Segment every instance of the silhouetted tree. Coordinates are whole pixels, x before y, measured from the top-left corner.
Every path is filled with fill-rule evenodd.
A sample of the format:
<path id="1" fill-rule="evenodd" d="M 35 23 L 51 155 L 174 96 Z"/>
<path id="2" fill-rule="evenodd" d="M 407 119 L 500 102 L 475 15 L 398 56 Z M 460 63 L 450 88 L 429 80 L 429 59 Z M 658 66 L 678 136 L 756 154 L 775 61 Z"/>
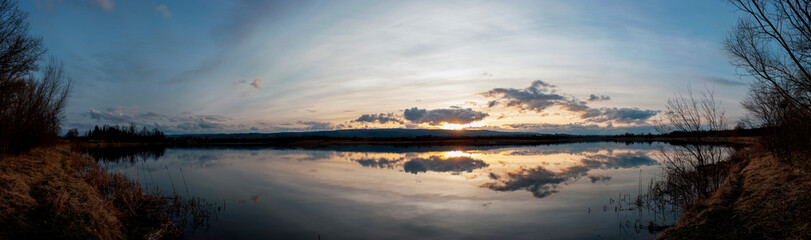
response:
<path id="1" fill-rule="evenodd" d="M 658 120 L 657 129 L 660 133 L 678 136 L 686 139 L 684 144 L 661 146 L 660 152 L 663 159 L 665 177 L 663 181 L 655 183 L 651 188 L 656 192 L 655 196 L 667 197 L 670 202 L 683 209 L 706 197 L 720 187 L 726 176 L 726 168 L 720 164 L 724 160 L 731 154 L 728 148 L 707 144 L 719 141 L 721 131 L 727 129 L 727 124 L 721 104 L 714 99 L 713 92 L 708 89 L 697 96 L 688 88 L 688 95 L 681 95 L 668 100 L 663 118 Z"/>
<path id="2" fill-rule="evenodd" d="M 806 160 L 811 146 L 811 2 L 796 0 L 734 0 L 730 2 L 744 14 L 739 21 L 736 28 L 730 33 L 725 42 L 725 47 L 732 57 L 733 63 L 755 80 L 742 104 L 751 114 L 749 121 L 751 125 L 767 129 L 764 144 L 781 159 L 789 159 L 798 154 L 805 154 Z"/>
<path id="3" fill-rule="evenodd" d="M 115 126 L 105 125 L 101 127 L 95 126 L 93 130 L 88 131 L 86 138 L 90 140 L 119 141 L 122 142 L 153 142 L 165 140 L 165 134 L 156 128 L 150 131 L 144 126 L 141 131 L 136 131 L 136 126 L 132 123 L 129 127 L 114 125 Z"/>
<path id="4" fill-rule="evenodd" d="M 68 130 L 65 135 L 65 138 L 72 139 L 77 138 L 79 134 L 78 129 L 74 128 L 69 130 Z"/>
<path id="5" fill-rule="evenodd" d="M 61 125 L 62 115 L 70 89 L 70 81 L 63 71 L 62 66 L 58 61 L 51 59 L 43 70 L 36 75 L 35 73 L 39 69 L 37 64 L 45 50 L 42 46 L 40 38 L 30 36 L 28 32 L 30 27 L 26 20 L 28 15 L 17 8 L 16 1 L 6 0 L 0 0 L 0 153 L 18 153 L 35 146 L 53 141 L 57 136 Z"/>

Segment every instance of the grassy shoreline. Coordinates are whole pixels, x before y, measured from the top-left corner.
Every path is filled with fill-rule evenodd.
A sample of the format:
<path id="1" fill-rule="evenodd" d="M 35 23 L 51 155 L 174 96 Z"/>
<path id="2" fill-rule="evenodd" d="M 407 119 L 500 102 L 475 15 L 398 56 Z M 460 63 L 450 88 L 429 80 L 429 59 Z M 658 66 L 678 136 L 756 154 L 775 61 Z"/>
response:
<path id="1" fill-rule="evenodd" d="M 805 164 L 794 164 L 778 160 L 761 146 L 755 146 L 741 152 L 730 159 L 731 165 L 729 175 L 723 185 L 708 198 L 701 200 L 696 204 L 683 212 L 676 225 L 663 232 L 657 239 L 811 239 L 811 220 L 807 217 L 811 210 L 811 194 L 811 177 L 808 173 L 809 167 Z"/>
<path id="2" fill-rule="evenodd" d="M 108 173 L 99 167 L 95 161 L 75 151 L 67 144 L 59 144 L 54 146 L 38 147 L 26 153 L 14 156 L 6 155 L 0 159 L 0 204 L 0 239 L 174 239 L 182 237 L 184 230 L 171 221 L 169 212 L 172 204 L 171 199 L 144 191 L 141 187 L 122 175 Z"/>

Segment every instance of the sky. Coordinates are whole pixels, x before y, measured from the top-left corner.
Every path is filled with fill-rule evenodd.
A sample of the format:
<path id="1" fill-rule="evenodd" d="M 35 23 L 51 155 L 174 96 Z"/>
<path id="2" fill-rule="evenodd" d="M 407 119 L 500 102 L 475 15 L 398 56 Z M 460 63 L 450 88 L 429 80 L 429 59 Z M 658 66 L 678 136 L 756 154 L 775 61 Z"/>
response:
<path id="1" fill-rule="evenodd" d="M 740 105 L 749 84 L 730 63 L 721 43 L 738 18 L 726 1 L 289 1 L 215 1 L 35 0 L 20 2 L 20 7 L 30 15 L 31 34 L 42 37 L 49 55 L 62 61 L 74 84 L 63 127 L 84 130 L 100 124 L 131 124 L 160 129 L 170 134 L 305 131 L 362 128 L 410 128 L 477 129 L 550 133 L 607 134 L 655 132 L 652 123 L 663 113 L 667 99 L 689 91 L 712 90 L 733 123 L 745 113 Z"/>

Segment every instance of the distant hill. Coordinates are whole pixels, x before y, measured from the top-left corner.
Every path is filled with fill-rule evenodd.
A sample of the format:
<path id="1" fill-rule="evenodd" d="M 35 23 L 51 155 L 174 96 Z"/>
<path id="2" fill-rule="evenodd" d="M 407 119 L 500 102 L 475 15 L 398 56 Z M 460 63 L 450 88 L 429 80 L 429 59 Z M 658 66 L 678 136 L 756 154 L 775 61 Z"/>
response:
<path id="1" fill-rule="evenodd" d="M 450 130 L 428 129 L 350 129 L 346 130 L 299 132 L 261 133 L 244 133 L 222 134 L 192 134 L 170 135 L 169 138 L 219 138 L 228 139 L 241 138 L 245 139 L 262 138 L 292 138 L 315 137 L 340 138 L 406 138 L 439 137 L 443 138 L 448 137 L 485 137 L 508 136 L 548 136 L 551 134 L 544 134 L 520 132 L 504 132 L 485 130 Z"/>

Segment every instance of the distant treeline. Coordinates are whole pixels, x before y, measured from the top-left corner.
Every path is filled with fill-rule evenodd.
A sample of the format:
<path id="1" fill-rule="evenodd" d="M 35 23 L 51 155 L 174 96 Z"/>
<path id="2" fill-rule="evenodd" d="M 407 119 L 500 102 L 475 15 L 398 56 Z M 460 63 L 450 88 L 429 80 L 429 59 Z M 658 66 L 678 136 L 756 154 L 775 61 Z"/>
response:
<path id="1" fill-rule="evenodd" d="M 732 130 L 708 131 L 695 131 L 691 132 L 675 131 L 662 135 L 668 137 L 701 137 L 705 136 L 720 137 L 752 137 L 761 136 L 771 129 L 767 127 L 762 127 L 760 128 L 747 129 L 743 128 L 736 128 Z"/>
<path id="2" fill-rule="evenodd" d="M 119 141 L 117 142 L 157 142 L 166 140 L 165 134 L 156 128 L 149 130 L 145 127 L 137 131 L 137 127 L 133 124 L 129 126 L 110 125 L 96 126 L 87 132 L 84 138 L 88 140 Z M 68 137 L 76 137 L 78 130 L 73 129 L 68 131 Z"/>
<path id="3" fill-rule="evenodd" d="M 655 135 L 651 133 L 645 134 L 639 134 L 627 133 L 619 135 L 615 135 L 612 137 L 618 138 L 641 137 L 646 138 L 663 137 L 667 138 L 704 137 L 754 137 L 761 136 L 771 129 L 764 127 L 747 129 L 741 126 L 738 126 L 731 130 L 713 130 L 691 131 L 673 131 L 668 133 Z"/>

